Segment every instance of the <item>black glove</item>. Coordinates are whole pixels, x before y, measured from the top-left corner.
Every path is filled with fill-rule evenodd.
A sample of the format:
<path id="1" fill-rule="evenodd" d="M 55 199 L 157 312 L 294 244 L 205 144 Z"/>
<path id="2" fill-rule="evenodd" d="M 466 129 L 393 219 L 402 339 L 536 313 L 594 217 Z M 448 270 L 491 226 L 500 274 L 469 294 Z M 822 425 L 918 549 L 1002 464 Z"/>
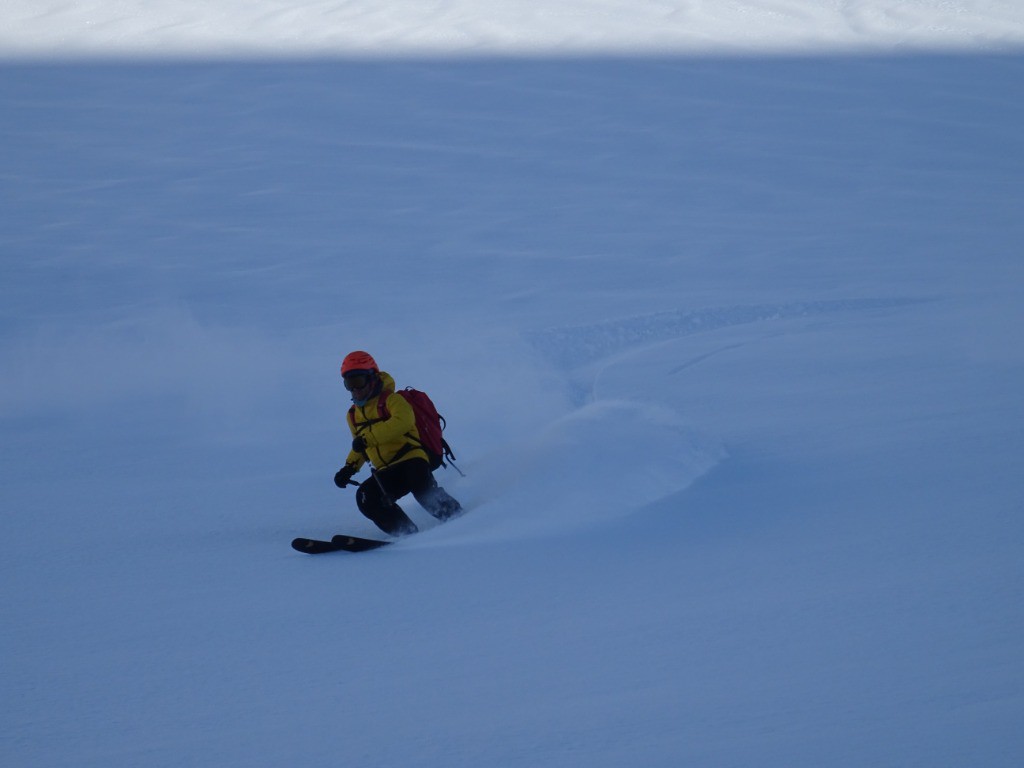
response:
<path id="1" fill-rule="evenodd" d="M 365 439 L 360 436 L 354 438 L 352 445 L 352 450 L 357 453 L 361 454 L 366 452 L 368 445 Z"/>
<path id="2" fill-rule="evenodd" d="M 334 481 L 337 487 L 342 488 L 346 487 L 351 481 L 357 470 L 352 465 L 347 464 L 338 471 L 334 477 Z"/>

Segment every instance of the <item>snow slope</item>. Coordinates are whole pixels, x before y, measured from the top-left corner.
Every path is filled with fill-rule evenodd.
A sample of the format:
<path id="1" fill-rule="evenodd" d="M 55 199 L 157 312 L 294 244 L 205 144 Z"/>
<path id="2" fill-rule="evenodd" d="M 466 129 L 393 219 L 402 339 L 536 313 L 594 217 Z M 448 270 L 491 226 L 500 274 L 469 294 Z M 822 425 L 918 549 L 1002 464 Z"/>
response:
<path id="1" fill-rule="evenodd" d="M 551 0 L 542 3 L 526 0 L 391 0 L 385 3 L 358 0 L 183 0 L 126 4 L 107 0 L 5 0 L 0 29 L 0 51 L 14 56 L 36 58 L 125 55 L 136 57 L 348 55 L 371 56 L 532 55 L 730 53 L 926 50 L 1012 50 L 1024 43 L 1024 20 L 1017 0 L 681 0 Z"/>
<path id="2" fill-rule="evenodd" d="M 0 84 L 0 424 L 2 765 L 30 766 L 623 766 L 1018 766 L 1024 757 L 1021 583 L 1023 430 L 1024 56 L 981 50 L 1017 41 L 1024 18 L 1012 3 L 879 3 L 851 3 L 695 3 L 676 10 L 701 24 L 661 27 L 665 6 L 606 3 L 567 41 L 520 3 L 491 18 L 460 3 L 298 4 L 290 17 L 276 3 L 156 4 L 131 14 L 122 3 L 9 3 Z M 375 532 L 330 480 L 347 450 L 338 362 L 349 349 L 368 348 L 397 379 L 434 394 L 467 477 L 441 476 L 472 514 L 380 552 L 310 558 L 287 548 L 293 536 Z M 835 36 L 829 19 L 869 12 L 892 29 L 911 18 L 915 30 L 959 20 L 958 52 L 917 50 L 876 31 Z M 332 44 L 360 17 L 347 52 L 405 53 L 400 57 L 275 59 L 303 16 Z M 232 29 L 260 55 L 246 60 L 38 60 L 58 55 L 128 52 L 144 42 L 167 54 L 233 50 Z M 470 41 L 449 40 L 452 53 L 502 51 L 499 36 L 523 42 L 511 56 L 415 57 L 450 36 L 454 13 Z M 638 37 L 689 55 L 621 55 Z M 764 20 L 784 15 L 803 55 L 769 56 L 792 40 Z M 700 57 L 680 29 L 713 30 L 723 30 Z M 65 48 L 54 40 L 72 38 L 85 11 L 98 28 Z"/>

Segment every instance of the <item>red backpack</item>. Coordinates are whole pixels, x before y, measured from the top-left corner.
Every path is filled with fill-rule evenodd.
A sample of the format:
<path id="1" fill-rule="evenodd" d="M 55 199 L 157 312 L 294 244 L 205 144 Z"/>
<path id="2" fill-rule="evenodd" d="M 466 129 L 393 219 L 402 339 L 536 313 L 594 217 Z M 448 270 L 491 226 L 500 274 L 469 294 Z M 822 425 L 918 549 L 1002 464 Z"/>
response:
<path id="1" fill-rule="evenodd" d="M 451 462 L 456 458 L 442 434 L 447 422 L 437 411 L 432 401 L 426 393 L 410 387 L 394 392 L 401 396 L 412 406 L 415 416 L 415 424 L 420 437 L 420 446 L 427 454 L 431 470 L 447 465 L 445 459 Z M 383 392 L 377 399 L 378 415 L 381 422 L 391 417 L 385 402 L 386 398 Z"/>

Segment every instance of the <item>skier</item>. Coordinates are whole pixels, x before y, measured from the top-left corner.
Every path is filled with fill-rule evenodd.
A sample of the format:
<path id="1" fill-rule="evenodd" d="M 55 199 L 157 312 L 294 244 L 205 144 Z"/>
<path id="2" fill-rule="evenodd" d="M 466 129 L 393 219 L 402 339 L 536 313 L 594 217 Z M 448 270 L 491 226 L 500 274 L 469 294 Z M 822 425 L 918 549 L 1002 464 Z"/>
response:
<path id="1" fill-rule="evenodd" d="M 415 533 L 419 528 L 396 502 L 410 492 L 419 504 L 435 518 L 444 521 L 462 513 L 461 504 L 438 485 L 433 476 L 430 459 L 419 436 L 414 409 L 405 398 L 395 393 L 395 382 L 390 374 L 380 371 L 373 357 L 365 351 L 354 351 L 343 359 L 341 375 L 354 405 L 349 410 L 347 421 L 354 440 L 345 464 L 335 475 L 334 483 L 343 489 L 368 461 L 374 478 L 360 483 L 356 496 L 357 505 L 361 513 L 389 535 L 400 536 Z"/>

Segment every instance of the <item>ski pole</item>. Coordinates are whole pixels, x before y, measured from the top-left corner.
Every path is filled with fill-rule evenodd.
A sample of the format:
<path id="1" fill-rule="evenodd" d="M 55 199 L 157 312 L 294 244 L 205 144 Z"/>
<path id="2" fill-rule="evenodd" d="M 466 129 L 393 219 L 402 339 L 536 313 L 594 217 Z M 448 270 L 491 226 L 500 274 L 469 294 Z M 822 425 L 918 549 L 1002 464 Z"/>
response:
<path id="1" fill-rule="evenodd" d="M 366 452 L 364 450 L 361 454 L 370 468 L 371 475 L 375 480 L 380 490 L 385 503 L 390 506 L 395 504 L 386 490 Z"/>

